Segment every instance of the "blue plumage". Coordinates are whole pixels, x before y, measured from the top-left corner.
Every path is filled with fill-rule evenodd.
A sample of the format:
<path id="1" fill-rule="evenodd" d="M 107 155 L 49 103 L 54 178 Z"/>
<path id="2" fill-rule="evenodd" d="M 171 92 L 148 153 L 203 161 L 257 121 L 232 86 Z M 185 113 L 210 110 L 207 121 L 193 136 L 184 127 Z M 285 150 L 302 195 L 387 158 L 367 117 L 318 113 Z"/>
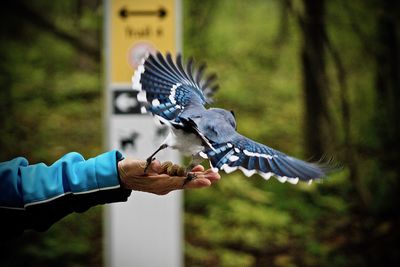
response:
<path id="1" fill-rule="evenodd" d="M 190 59 L 186 65 L 183 64 L 181 56 L 177 55 L 175 63 L 169 53 L 164 57 L 161 53 L 155 55 L 149 55 L 135 73 L 132 79 L 134 89 L 139 91 L 138 99 L 147 111 L 158 117 L 162 122 L 170 127 L 172 133 L 167 138 L 160 148 L 149 159 L 162 148 L 171 147 L 193 156 L 193 163 L 189 168 L 200 162 L 202 158 L 208 158 L 212 167 L 217 170 L 222 170 L 229 172 L 239 169 L 246 175 L 250 176 L 256 173 L 267 179 L 273 175 L 277 177 L 281 182 L 287 181 L 295 183 L 299 180 L 309 180 L 322 178 L 330 168 L 320 164 L 310 163 L 291 157 L 281 152 L 259 143 L 239 134 L 236 130 L 236 122 L 232 112 L 217 108 L 205 108 L 206 103 L 211 103 L 211 96 L 218 87 L 215 83 L 216 75 L 204 76 L 205 63 L 196 69 L 194 65 L 194 61 Z"/>

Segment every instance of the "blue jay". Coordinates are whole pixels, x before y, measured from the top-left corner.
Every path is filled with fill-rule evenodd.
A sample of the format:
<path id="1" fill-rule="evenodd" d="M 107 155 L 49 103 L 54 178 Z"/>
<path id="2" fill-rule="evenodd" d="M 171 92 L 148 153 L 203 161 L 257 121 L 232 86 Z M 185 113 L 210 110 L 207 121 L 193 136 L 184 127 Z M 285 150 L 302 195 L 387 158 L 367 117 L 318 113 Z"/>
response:
<path id="1" fill-rule="evenodd" d="M 143 113 L 149 112 L 159 119 L 161 123 L 169 126 L 170 132 L 163 144 L 147 159 L 148 165 L 159 151 L 168 147 L 179 150 L 182 154 L 192 156 L 192 160 L 187 169 L 188 171 L 205 159 L 209 160 L 211 166 L 214 171 L 223 170 L 228 173 L 240 169 L 247 177 L 257 173 L 267 180 L 273 175 L 281 182 L 289 182 L 294 184 L 301 180 L 310 182 L 314 179 L 322 178 L 330 168 L 322 164 L 310 163 L 294 158 L 267 146 L 256 142 L 238 133 L 234 113 L 220 108 L 206 108 L 205 105 L 211 103 L 211 97 L 218 87 L 215 82 L 216 75 L 205 75 L 205 63 L 196 68 L 193 59 L 189 59 L 187 63 L 183 63 L 181 55 L 177 56 L 175 61 L 169 53 L 164 57 L 160 52 L 155 55 L 149 55 L 136 70 L 132 78 L 132 89 L 139 91 L 137 97 Z M 188 172 L 187 181 L 196 178 Z"/>

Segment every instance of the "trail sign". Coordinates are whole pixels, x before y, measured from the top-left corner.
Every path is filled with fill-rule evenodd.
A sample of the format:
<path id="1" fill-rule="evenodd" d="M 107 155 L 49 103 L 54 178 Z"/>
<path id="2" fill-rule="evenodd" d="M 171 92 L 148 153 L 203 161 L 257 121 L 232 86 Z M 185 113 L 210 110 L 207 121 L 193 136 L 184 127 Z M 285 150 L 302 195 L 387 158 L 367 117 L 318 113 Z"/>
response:
<path id="1" fill-rule="evenodd" d="M 111 24 L 111 64 L 111 83 L 130 83 L 133 70 L 136 68 L 139 61 L 143 56 L 146 51 L 155 52 L 155 51 L 176 53 L 179 49 L 177 39 L 178 30 L 177 27 L 177 4 L 175 0 L 110 0 Z"/>
<path id="2" fill-rule="evenodd" d="M 121 89 L 119 90 L 114 90 L 113 93 L 113 113 L 116 114 L 141 114 L 139 102 L 137 100 L 137 92 L 132 90 L 133 89 Z"/>
<path id="3" fill-rule="evenodd" d="M 175 53 L 180 51 L 180 4 L 180 0 L 104 0 L 105 6 L 105 42 L 106 106 L 105 141 L 107 149 L 118 149 L 127 157 L 139 159 L 144 159 L 157 149 L 167 134 L 164 128 L 157 126 L 151 116 L 141 114 L 136 98 L 136 92 L 131 89 L 131 77 L 144 55 L 158 51 Z M 182 192 L 174 192 L 162 197 L 140 192 L 134 191 L 127 203 L 123 203 L 107 205 L 105 209 L 105 266 L 121 267 L 128 266 L 182 266 L 182 229 L 183 225 L 181 221 Z M 158 160 L 170 160 L 179 164 L 179 154 L 170 150 L 159 153 Z"/>
<path id="4" fill-rule="evenodd" d="M 167 14 L 167 13 L 166 9 L 162 7 L 157 10 L 129 10 L 125 7 L 124 7 L 120 10 L 119 14 L 121 18 L 126 18 L 130 16 L 159 16 L 157 17 L 164 18 Z"/>

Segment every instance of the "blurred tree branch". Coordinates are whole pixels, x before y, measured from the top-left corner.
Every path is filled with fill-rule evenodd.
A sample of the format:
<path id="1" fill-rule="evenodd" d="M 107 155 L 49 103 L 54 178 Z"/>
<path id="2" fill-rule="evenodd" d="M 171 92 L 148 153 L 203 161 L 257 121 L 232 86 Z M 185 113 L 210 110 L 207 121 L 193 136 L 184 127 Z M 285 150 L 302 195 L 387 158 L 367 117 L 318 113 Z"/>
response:
<path id="1" fill-rule="evenodd" d="M 68 43 L 73 47 L 78 50 L 84 53 L 94 61 L 97 62 L 100 60 L 100 47 L 96 44 L 90 44 L 79 37 L 72 34 L 58 27 L 53 23 L 41 14 L 25 3 L 27 1 L 19 0 L 15 0 L 7 3 L 7 7 L 14 13 L 19 17 L 31 23 L 42 30 L 51 34 L 57 38 Z"/>
<path id="2" fill-rule="evenodd" d="M 280 11 L 280 15 L 278 27 L 277 36 L 275 37 L 274 44 L 276 48 L 276 49 L 280 49 L 281 46 L 287 41 L 289 34 L 289 12 L 291 7 L 290 6 L 290 1 L 281 1 L 283 2 L 279 2 Z"/>
<path id="3" fill-rule="evenodd" d="M 371 37 L 368 36 L 361 28 L 356 22 L 356 17 L 357 17 L 354 10 L 350 7 L 349 2 L 343 0 L 340 2 L 343 7 L 344 11 L 347 13 L 347 17 L 349 20 L 350 26 L 354 33 L 358 38 L 361 42 L 361 44 L 366 54 L 368 54 L 376 56 L 376 50 L 371 44 Z"/>

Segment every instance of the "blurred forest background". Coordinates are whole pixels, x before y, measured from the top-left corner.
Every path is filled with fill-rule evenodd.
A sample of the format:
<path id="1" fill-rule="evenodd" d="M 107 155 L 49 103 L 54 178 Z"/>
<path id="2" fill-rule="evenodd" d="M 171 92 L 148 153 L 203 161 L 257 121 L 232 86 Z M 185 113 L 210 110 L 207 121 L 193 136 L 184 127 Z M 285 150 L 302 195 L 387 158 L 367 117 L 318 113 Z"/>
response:
<path id="1" fill-rule="evenodd" d="M 260 177 L 245 178 L 241 173 L 225 174 L 220 182 L 210 189 L 185 192 L 185 266 L 398 266 L 400 262 L 400 187 L 399 137 L 400 75 L 400 3 L 388 0 L 351 1 L 339 0 L 254 0 L 250 1 L 230 0 L 184 0 L 184 54 L 206 62 L 211 70 L 218 73 L 221 88 L 216 97 L 219 107 L 236 110 L 239 132 L 270 146 L 304 159 L 315 159 L 330 154 L 345 167 L 320 183 L 292 185 L 279 183 L 274 179 L 266 182 Z M 29 1 L 14 0 L 3 3 L 0 14 L 0 161 L 23 155 L 33 162 L 43 161 L 50 164 L 68 151 L 78 151 L 88 158 L 103 152 L 103 30 L 103 4 L 101 0 Z M 45 233 L 28 232 L 21 238 L 0 248 L 0 266 L 102 266 L 102 208 L 96 207 L 83 214 L 68 216 Z"/>

